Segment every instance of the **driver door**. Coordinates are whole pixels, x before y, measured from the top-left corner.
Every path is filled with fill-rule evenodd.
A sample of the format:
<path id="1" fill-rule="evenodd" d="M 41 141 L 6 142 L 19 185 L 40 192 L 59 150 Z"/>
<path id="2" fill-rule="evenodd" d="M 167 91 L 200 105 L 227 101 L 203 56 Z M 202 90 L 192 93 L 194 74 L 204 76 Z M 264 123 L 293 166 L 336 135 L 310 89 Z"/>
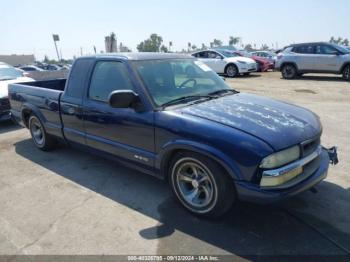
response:
<path id="1" fill-rule="evenodd" d="M 117 90 L 130 90 L 137 91 L 126 66 L 123 62 L 112 60 L 106 61 L 97 61 L 94 67 L 89 87 L 85 98 L 83 107 L 84 113 L 84 123 L 86 134 L 86 144 L 91 147 L 115 155 L 124 159 L 134 161 L 152 168 L 154 163 L 154 128 L 153 111 L 137 112 L 132 108 L 112 108 L 108 102 L 108 97 L 111 92 Z"/>

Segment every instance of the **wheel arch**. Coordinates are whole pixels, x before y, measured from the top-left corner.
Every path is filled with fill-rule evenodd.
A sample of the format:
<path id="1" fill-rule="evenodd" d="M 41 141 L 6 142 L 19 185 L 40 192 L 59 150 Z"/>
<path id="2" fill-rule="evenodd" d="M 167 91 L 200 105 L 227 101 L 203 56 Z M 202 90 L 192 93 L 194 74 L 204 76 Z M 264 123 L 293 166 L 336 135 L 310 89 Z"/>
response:
<path id="1" fill-rule="evenodd" d="M 286 62 L 288 61 L 284 62 L 280 65 L 280 69 L 282 72 L 283 67 L 287 65 L 293 65 L 296 69 L 298 73 L 299 71 L 299 69 L 296 63 L 294 62 L 288 62 L 290 61 Z"/>
<path id="2" fill-rule="evenodd" d="M 29 118 L 31 114 L 35 114 L 44 125 L 45 121 L 46 123 L 45 118 L 38 108 L 30 104 L 23 104 L 21 111 L 22 120 L 24 125 L 28 128 L 29 124 Z"/>
<path id="3" fill-rule="evenodd" d="M 340 73 L 343 73 L 346 67 L 349 66 L 350 66 L 350 61 L 348 61 L 344 63 L 341 68 Z"/>
<path id="4" fill-rule="evenodd" d="M 229 159 L 225 154 L 218 150 L 209 146 L 194 142 L 186 141 L 177 141 L 176 143 L 172 143 L 165 146 L 162 150 L 155 162 L 156 168 L 160 170 L 162 178 L 167 179 L 169 174 L 168 170 L 171 159 L 179 152 L 184 151 L 197 153 L 207 157 L 211 159 L 221 166 L 233 180 L 241 180 L 242 176 L 238 167 L 237 163 Z"/>

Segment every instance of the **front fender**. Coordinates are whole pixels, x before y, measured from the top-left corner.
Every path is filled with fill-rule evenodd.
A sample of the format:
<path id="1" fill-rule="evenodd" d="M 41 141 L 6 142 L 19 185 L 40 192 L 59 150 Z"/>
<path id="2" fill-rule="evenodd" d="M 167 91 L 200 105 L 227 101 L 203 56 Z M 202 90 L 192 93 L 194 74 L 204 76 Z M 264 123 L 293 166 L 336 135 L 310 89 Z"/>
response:
<path id="1" fill-rule="evenodd" d="M 243 177 L 239 169 L 237 164 L 228 156 L 219 150 L 213 147 L 200 143 L 194 141 L 186 140 L 174 140 L 167 143 L 162 147 L 155 160 L 155 168 L 161 171 L 161 175 L 164 177 L 166 176 L 167 172 L 166 168 L 168 164 L 173 153 L 178 150 L 184 150 L 196 152 L 209 157 L 213 159 L 221 165 L 228 173 L 234 180 L 242 180 Z"/>

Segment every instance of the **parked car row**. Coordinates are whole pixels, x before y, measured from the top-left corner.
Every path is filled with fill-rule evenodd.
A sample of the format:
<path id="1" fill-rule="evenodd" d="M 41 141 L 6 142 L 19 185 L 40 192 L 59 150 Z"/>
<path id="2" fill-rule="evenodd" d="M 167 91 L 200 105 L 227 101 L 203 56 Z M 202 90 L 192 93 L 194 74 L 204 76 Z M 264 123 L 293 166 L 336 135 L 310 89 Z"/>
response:
<path id="1" fill-rule="evenodd" d="M 264 72 L 270 70 L 280 70 L 284 79 L 293 79 L 307 73 L 324 73 L 341 74 L 345 80 L 350 81 L 350 47 L 346 47 L 331 43 L 323 42 L 316 42 L 312 43 L 294 44 L 278 51 L 278 54 L 270 51 L 260 51 L 248 52 L 244 50 L 231 50 L 218 48 L 201 51 L 193 53 L 192 56 L 203 62 L 214 71 L 219 74 L 225 75 L 229 77 L 235 77 L 242 74 L 247 75 L 253 72 Z"/>
<path id="2" fill-rule="evenodd" d="M 229 77 L 235 77 L 239 75 L 248 75 L 253 72 L 265 72 L 271 69 L 273 70 L 275 66 L 276 55 L 271 52 L 264 51 L 254 52 L 251 53 L 244 50 L 232 50 L 219 48 L 213 49 L 205 50 L 193 53 L 192 56 L 203 62 L 208 66 L 214 71 L 219 74 L 225 75 Z"/>
<path id="3" fill-rule="evenodd" d="M 21 66 L 17 67 L 24 71 L 28 72 L 39 71 L 37 72 L 44 71 L 54 71 L 65 70 L 69 70 L 71 66 L 70 64 L 66 64 L 62 65 L 52 64 L 38 63 L 34 65 L 29 65 Z"/>

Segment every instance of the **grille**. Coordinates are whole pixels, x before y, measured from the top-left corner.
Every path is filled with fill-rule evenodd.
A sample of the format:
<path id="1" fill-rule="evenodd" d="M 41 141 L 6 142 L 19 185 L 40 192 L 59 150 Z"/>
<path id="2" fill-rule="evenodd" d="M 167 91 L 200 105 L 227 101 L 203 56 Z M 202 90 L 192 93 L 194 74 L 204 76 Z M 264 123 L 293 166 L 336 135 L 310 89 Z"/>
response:
<path id="1" fill-rule="evenodd" d="M 6 110 L 10 110 L 10 103 L 8 99 L 9 98 L 3 98 L 1 99 L 0 100 L 0 110 L 2 111 Z"/>
<path id="2" fill-rule="evenodd" d="M 314 152 L 320 144 L 320 138 L 316 138 L 316 139 L 303 142 L 301 145 L 301 150 L 302 158 L 307 156 Z"/>

